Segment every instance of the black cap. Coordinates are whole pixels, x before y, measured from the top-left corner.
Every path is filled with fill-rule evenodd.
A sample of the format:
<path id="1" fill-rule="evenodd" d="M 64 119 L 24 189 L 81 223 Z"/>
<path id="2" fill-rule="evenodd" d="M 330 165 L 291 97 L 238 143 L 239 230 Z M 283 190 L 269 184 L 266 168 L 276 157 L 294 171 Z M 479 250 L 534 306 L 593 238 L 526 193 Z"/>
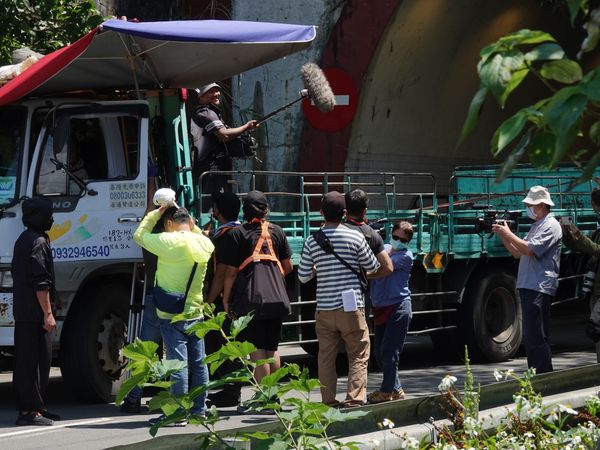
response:
<path id="1" fill-rule="evenodd" d="M 346 207 L 344 194 L 337 191 L 332 191 L 325 194 L 322 199 L 322 203 L 321 208 L 326 215 L 331 216 L 338 216 L 341 218 L 343 211 Z"/>
<path id="2" fill-rule="evenodd" d="M 267 212 L 269 207 L 267 199 L 264 193 L 260 191 L 255 190 L 248 193 L 244 199 L 243 204 L 244 219 L 250 220 L 256 217 L 261 218 L 265 216 Z"/>

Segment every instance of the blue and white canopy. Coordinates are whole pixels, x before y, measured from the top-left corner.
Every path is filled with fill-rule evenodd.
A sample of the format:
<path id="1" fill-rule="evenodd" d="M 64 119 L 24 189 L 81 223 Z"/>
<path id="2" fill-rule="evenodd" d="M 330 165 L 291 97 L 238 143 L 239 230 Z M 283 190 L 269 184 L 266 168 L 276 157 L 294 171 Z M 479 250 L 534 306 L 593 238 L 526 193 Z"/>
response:
<path id="1" fill-rule="evenodd" d="M 61 92 L 88 89 L 100 89 L 193 88 L 206 83 L 225 79 L 244 71 L 307 48 L 315 38 L 316 30 L 314 26 L 239 21 L 215 20 L 153 22 L 141 23 L 110 19 L 78 41 L 47 56 L 0 89 L 0 104 L 10 103 L 26 95 L 44 95 Z"/>

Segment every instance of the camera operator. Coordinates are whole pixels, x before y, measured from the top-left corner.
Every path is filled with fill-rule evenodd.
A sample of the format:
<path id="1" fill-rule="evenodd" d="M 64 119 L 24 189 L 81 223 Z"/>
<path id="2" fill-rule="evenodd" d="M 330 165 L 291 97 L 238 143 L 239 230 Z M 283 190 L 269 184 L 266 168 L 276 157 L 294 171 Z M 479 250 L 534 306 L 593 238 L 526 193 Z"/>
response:
<path id="1" fill-rule="evenodd" d="M 596 345 L 597 361 L 600 363 L 600 276 L 598 273 L 600 266 L 598 262 L 600 257 L 600 188 L 596 186 L 591 193 L 591 205 L 593 209 L 598 215 L 598 221 L 597 228 L 590 237 L 583 235 L 579 229 L 569 220 L 561 220 L 564 242 L 567 247 L 575 251 L 581 252 L 589 256 L 586 266 L 586 273 L 584 281 L 585 285 L 583 291 L 587 301 L 587 293 L 589 296 L 591 312 L 586 332 Z"/>
<path id="2" fill-rule="evenodd" d="M 552 372 L 551 352 L 548 338 L 551 303 L 555 296 L 558 284 L 562 233 L 559 223 L 549 211 L 554 204 L 546 187 L 534 185 L 522 201 L 525 205 L 528 217 L 534 221 L 526 237 L 522 239 L 511 231 L 510 227 L 505 223 L 492 225 L 492 231 L 496 234 L 513 257 L 520 260 L 517 278 L 517 286 L 522 306 L 524 340 L 529 368 L 535 368 L 537 373 Z"/>
<path id="3" fill-rule="evenodd" d="M 364 236 L 368 244 L 380 265 L 376 271 L 368 275 L 368 279 L 376 279 L 385 277 L 389 275 L 393 272 L 393 264 L 387 251 L 385 251 L 383 239 L 380 234 L 365 222 L 365 218 L 368 205 L 368 197 L 366 193 L 358 188 L 345 194 L 346 216 L 344 223 L 347 227 L 361 232 Z"/>

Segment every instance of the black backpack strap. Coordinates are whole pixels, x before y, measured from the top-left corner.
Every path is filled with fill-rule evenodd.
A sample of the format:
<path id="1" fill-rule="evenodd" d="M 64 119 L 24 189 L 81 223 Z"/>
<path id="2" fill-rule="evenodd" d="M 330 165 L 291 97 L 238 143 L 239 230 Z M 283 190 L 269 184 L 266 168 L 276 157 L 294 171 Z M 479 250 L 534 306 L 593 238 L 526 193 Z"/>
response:
<path id="1" fill-rule="evenodd" d="M 363 271 L 358 270 L 353 267 L 338 254 L 333 247 L 329 239 L 320 228 L 313 236 L 315 241 L 325 253 L 333 255 L 337 259 L 347 268 L 358 277 L 363 292 L 366 292 L 367 288 L 366 286 L 368 282 L 366 276 Z"/>
<path id="2" fill-rule="evenodd" d="M 195 262 L 192 269 L 186 288 L 185 295 L 185 297 L 183 298 L 187 299 L 188 294 L 191 287 L 191 286 L 198 264 L 199 263 Z"/>

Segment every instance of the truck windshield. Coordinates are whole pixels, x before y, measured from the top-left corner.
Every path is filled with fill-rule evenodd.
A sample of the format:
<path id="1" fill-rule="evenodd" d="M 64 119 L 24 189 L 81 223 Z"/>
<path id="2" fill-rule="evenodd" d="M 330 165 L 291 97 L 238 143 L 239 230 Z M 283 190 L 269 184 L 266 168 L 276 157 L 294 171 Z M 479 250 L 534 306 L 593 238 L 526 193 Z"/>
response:
<path id="1" fill-rule="evenodd" d="M 17 189 L 18 170 L 20 158 L 22 154 L 23 145 L 25 137 L 26 121 L 27 116 L 25 108 L 12 108 L 0 108 L 0 206 L 13 203 L 18 194 Z"/>

